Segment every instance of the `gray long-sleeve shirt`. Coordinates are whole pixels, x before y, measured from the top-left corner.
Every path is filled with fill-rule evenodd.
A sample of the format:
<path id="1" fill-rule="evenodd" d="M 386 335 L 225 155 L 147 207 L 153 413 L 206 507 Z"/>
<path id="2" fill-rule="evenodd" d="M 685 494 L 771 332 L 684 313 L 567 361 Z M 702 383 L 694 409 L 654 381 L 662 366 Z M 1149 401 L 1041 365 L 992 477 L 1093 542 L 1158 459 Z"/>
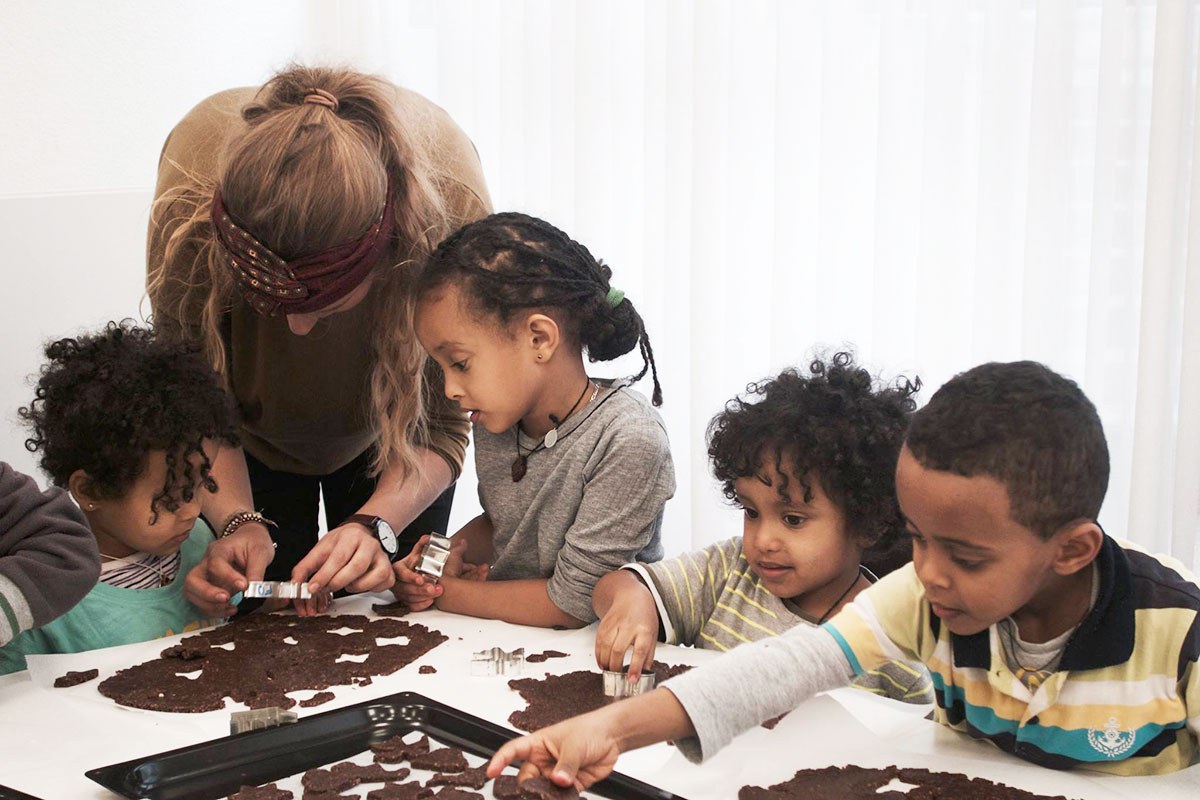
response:
<path id="1" fill-rule="evenodd" d="M 667 681 L 662 685 L 674 694 L 686 711 L 696 732 L 696 737 L 676 740 L 676 745 L 689 760 L 698 762 L 720 750 L 734 737 L 767 720 L 785 713 L 820 692 L 848 685 L 854 676 L 853 670 L 834 637 L 823 629 L 798 625 L 780 635 L 741 645 L 711 662 Z"/>
<path id="2" fill-rule="evenodd" d="M 99 577 L 99 558 L 96 542 L 83 514 L 63 490 L 55 488 L 42 492 L 32 478 L 14 470 L 6 463 L 0 461 L 0 645 L 5 644 L 22 631 L 42 626 L 68 611 L 92 589 Z"/>
<path id="3" fill-rule="evenodd" d="M 527 472 L 519 482 L 512 479 L 512 465 L 519 447 L 526 455 L 541 443 L 512 430 L 496 435 L 477 425 L 474 431 L 480 503 L 493 524 L 494 559 L 488 580 L 549 579 L 547 591 L 552 602 L 566 613 L 585 622 L 595 620 L 590 597 L 596 583 L 604 575 L 631 561 L 656 561 L 662 558 L 661 531 L 664 504 L 674 494 L 675 482 L 666 431 L 660 416 L 643 396 L 622 384 L 603 383 L 598 396 L 560 425 L 556 446 L 527 455 Z"/>

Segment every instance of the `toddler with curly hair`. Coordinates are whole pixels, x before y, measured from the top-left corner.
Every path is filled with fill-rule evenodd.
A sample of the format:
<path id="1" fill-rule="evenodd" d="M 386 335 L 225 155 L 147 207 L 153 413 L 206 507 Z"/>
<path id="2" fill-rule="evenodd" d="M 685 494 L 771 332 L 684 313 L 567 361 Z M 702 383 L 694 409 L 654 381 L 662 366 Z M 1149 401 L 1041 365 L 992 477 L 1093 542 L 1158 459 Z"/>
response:
<path id="1" fill-rule="evenodd" d="M 201 493 L 218 491 L 210 472 L 218 447 L 237 445 L 233 409 L 218 379 L 195 346 L 171 344 L 159 339 L 151 330 L 126 322 L 110 324 L 98 333 L 53 341 L 45 349 L 48 362 L 42 369 L 33 402 L 19 412 L 33 431 L 25 446 L 32 452 L 39 452 L 41 468 L 57 486 L 67 489 L 86 516 L 101 556 L 100 582 L 69 612 L 39 629 L 24 631 L 0 649 L 0 675 L 25 668 L 28 654 L 78 652 L 172 635 L 216 623 L 183 596 L 184 576 L 202 557 L 214 534 L 199 514 Z"/>
<path id="2" fill-rule="evenodd" d="M 893 567 L 904 529 L 895 494 L 893 473 L 919 385 L 902 379 L 891 385 L 880 384 L 846 352 L 825 360 L 812 360 L 807 375 L 793 369 L 748 387 L 748 396 L 733 399 L 708 427 L 709 455 L 726 497 L 744 511 L 744 534 L 659 563 L 633 563 L 607 575 L 596 585 L 592 604 L 601 620 L 594 645 L 597 662 L 604 669 L 621 671 L 630 647 L 629 678 L 635 679 L 652 664 L 657 641 L 723 651 L 782 632 L 796 625 L 819 626 L 877 579 L 864 564 L 866 552 L 891 556 L 878 561 Z M 859 679 L 860 688 L 910 702 L 931 702 L 932 696 L 927 672 L 917 664 L 890 662 Z"/>

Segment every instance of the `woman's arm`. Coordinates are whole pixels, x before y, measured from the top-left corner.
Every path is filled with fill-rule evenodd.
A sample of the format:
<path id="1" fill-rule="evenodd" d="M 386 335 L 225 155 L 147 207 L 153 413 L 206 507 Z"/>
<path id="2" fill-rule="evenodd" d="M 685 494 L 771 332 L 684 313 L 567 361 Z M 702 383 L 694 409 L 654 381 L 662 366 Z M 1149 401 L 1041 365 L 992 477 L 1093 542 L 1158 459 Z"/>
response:
<path id="1" fill-rule="evenodd" d="M 384 591 L 392 587 L 395 580 L 392 565 L 372 531 L 361 523 L 346 523 L 328 532 L 293 569 L 291 581 L 308 583 L 311 592 L 335 592 L 344 588 L 352 592 Z M 404 529 L 448 487 L 452 479 L 450 467 L 442 456 L 430 450 L 423 450 L 420 456 L 420 472 L 418 477 L 406 476 L 398 465 L 382 473 L 375 491 L 358 513 L 384 518 L 396 531 Z M 316 613 L 316 599 L 296 604 L 302 614 Z"/>

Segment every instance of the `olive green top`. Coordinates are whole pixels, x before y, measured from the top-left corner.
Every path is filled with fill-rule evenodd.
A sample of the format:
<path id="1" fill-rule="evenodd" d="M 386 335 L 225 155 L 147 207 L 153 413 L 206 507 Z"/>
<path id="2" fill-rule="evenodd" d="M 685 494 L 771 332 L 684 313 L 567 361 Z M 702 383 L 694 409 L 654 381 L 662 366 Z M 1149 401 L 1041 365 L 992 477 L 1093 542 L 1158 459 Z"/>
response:
<path id="1" fill-rule="evenodd" d="M 371 298 L 350 310 L 323 318 L 307 336 L 291 334 L 285 316 L 261 317 L 235 292 L 231 311 L 223 321 L 222 336 L 226 343 L 227 377 L 243 417 L 241 433 L 245 450 L 272 469 L 304 475 L 323 475 L 335 471 L 369 448 L 378 439 L 378 427 L 371 414 L 370 384 L 373 362 L 371 326 L 380 324 Z M 397 88 L 397 115 L 419 141 L 436 143 L 429 155 L 451 216 L 451 229 L 491 213 L 491 205 L 477 152 L 470 140 L 444 110 L 414 92 Z M 238 88 L 219 93 L 199 103 L 171 130 L 160 157 L 155 199 L 187 185 L 187 173 L 213 179 L 221 149 L 228 136 L 244 124 L 239 111 L 253 100 L 257 88 Z M 189 289 L 192 275 L 205 275 L 203 265 L 196 264 L 200 245 L 188 245 L 167 268 L 164 282 L 149 296 L 161 331 L 199 339 L 207 289 Z M 456 478 L 467 448 L 469 424 L 455 403 L 444 397 L 440 372 L 431 360 L 426 368 L 430 447 L 446 460 Z M 191 209 L 172 205 L 151 216 L 147 253 L 148 270 L 161 261 L 169 236 Z M 181 297 L 186 297 L 185 310 L 172 318 Z"/>

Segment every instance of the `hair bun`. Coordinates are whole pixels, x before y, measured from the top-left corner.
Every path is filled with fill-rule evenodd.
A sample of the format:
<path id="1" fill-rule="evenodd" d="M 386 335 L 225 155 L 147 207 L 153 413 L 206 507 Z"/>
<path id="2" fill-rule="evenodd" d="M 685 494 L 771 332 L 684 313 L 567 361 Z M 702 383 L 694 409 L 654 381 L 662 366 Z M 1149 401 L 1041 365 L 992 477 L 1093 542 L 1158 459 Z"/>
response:
<path id="1" fill-rule="evenodd" d="M 630 352 L 636 347 L 642 332 L 642 321 L 629 298 L 623 298 L 616 306 L 610 305 L 606 295 L 597 299 L 589 308 L 590 314 L 585 325 L 581 326 L 582 342 L 592 361 L 608 361 Z"/>

